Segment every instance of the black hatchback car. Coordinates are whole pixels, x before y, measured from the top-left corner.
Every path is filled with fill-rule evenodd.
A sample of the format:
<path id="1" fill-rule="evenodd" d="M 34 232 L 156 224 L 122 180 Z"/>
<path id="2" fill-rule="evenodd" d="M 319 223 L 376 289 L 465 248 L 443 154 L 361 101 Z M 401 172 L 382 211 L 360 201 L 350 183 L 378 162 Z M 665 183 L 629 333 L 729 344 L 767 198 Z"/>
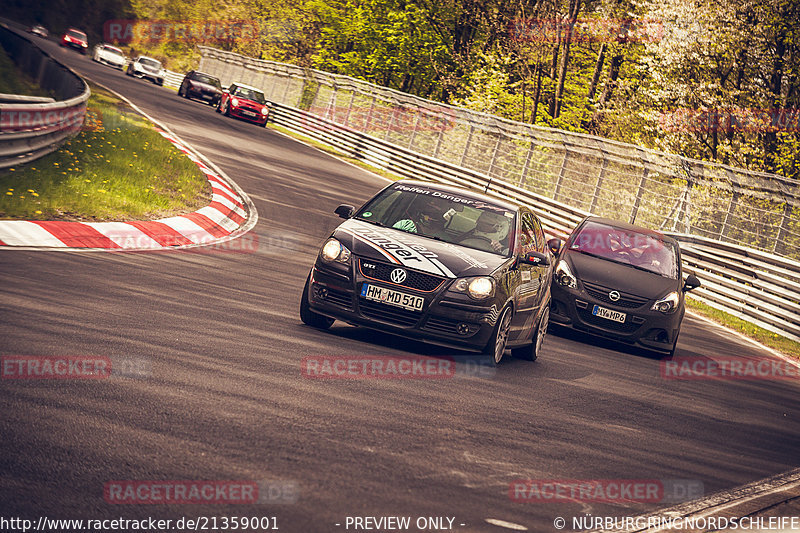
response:
<path id="1" fill-rule="evenodd" d="M 507 347 L 517 357 L 533 360 L 538 356 L 548 325 L 552 259 L 540 222 L 529 208 L 504 202 L 470 191 L 423 182 L 405 180 L 389 185 L 359 209 L 346 205 L 339 206 L 335 212 L 345 220 L 323 244 L 303 290 L 300 312 L 302 322 L 320 328 L 329 328 L 336 319 L 436 344 L 485 353 L 493 364 L 499 363 Z"/>
<path id="2" fill-rule="evenodd" d="M 550 241 L 551 247 L 561 248 L 555 268 L 552 292 L 551 319 L 554 324 L 569 327 L 671 355 L 675 352 L 684 312 L 684 293 L 701 285 L 693 274 L 683 281 L 679 243 L 674 239 L 638 226 L 603 218 L 586 217 L 563 244 L 557 240 Z"/>
<path id="3" fill-rule="evenodd" d="M 203 101 L 213 106 L 218 106 L 222 93 L 222 86 L 219 79 L 213 76 L 197 71 L 189 71 L 184 77 L 178 91 L 178 95 L 184 98 L 190 99 L 195 98 Z"/>

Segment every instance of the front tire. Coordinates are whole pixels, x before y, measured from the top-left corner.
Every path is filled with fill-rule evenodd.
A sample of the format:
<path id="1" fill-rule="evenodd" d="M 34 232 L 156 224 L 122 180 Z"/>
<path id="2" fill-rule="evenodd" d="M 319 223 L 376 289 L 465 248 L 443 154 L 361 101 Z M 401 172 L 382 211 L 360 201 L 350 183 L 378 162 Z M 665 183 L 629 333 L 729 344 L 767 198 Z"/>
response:
<path id="1" fill-rule="evenodd" d="M 532 342 L 528 345 L 511 350 L 513 357 L 530 361 L 535 361 L 539 355 L 546 335 L 549 322 L 550 304 L 549 301 L 541 314 L 539 321 L 533 333 Z"/>
<path id="2" fill-rule="evenodd" d="M 491 337 L 483 351 L 484 355 L 487 355 L 489 363 L 493 365 L 498 365 L 502 360 L 505 351 L 510 329 L 511 321 L 513 314 L 511 306 L 505 307 L 497 321 L 495 328 Z"/>
<path id="3" fill-rule="evenodd" d="M 320 329 L 327 329 L 331 327 L 334 321 L 334 319 L 319 314 L 312 311 L 309 304 L 308 297 L 310 274 L 306 281 L 301 299 L 300 312 L 300 318 L 304 324 Z"/>

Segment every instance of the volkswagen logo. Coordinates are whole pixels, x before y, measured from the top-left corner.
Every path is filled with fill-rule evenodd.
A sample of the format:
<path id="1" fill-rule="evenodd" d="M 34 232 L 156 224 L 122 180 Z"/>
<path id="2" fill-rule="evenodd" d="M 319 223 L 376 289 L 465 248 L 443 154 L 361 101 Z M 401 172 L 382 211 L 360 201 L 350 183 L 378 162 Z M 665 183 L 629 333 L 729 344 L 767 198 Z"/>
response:
<path id="1" fill-rule="evenodd" d="M 395 268 L 390 274 L 390 280 L 394 283 L 398 284 L 402 284 L 407 278 L 407 274 L 405 270 L 400 268 Z"/>
<path id="2" fill-rule="evenodd" d="M 609 293 L 608 296 L 610 300 L 615 302 L 619 300 L 620 298 L 620 293 L 614 290 Z"/>

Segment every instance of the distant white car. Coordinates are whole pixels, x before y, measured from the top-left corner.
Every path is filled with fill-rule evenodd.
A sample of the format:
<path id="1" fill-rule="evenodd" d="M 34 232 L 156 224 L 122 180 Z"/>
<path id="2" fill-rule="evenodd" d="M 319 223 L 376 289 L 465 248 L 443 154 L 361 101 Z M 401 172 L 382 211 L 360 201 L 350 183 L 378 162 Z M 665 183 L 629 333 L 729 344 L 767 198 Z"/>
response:
<path id="1" fill-rule="evenodd" d="M 158 85 L 163 85 L 165 72 L 160 61 L 146 56 L 139 56 L 128 64 L 126 71 L 127 75 L 139 78 L 146 78 Z"/>
<path id="2" fill-rule="evenodd" d="M 95 45 L 93 52 L 92 59 L 97 62 L 104 63 L 110 66 L 123 70 L 127 62 L 127 59 L 122 51 L 118 48 L 106 43 Z"/>

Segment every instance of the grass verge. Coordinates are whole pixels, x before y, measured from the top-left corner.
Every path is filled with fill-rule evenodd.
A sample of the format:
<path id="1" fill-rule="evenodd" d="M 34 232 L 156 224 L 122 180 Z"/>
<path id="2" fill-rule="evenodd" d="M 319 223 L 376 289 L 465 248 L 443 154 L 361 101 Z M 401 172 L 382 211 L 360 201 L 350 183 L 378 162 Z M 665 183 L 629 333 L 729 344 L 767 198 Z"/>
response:
<path id="1" fill-rule="evenodd" d="M 192 212 L 211 202 L 211 187 L 200 169 L 171 143 L 160 135 L 152 124 L 113 94 L 90 83 L 92 94 L 88 103 L 86 122 L 80 133 L 55 152 L 21 167 L 0 171 L 0 218 L 13 219 L 102 221 L 148 220 Z"/>
<path id="2" fill-rule="evenodd" d="M 686 302 L 687 308 L 694 312 L 744 335 L 766 346 L 793 358 L 800 359 L 800 343 L 796 342 L 752 324 L 744 320 L 687 297 Z"/>

